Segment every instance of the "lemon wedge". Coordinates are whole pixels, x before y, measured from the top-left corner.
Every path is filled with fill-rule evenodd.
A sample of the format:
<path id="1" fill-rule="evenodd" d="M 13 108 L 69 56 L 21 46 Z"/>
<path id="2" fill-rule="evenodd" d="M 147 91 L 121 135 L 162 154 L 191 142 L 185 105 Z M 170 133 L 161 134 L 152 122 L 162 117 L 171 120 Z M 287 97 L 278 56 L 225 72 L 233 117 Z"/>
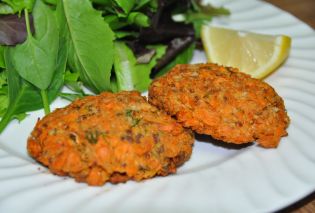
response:
<path id="1" fill-rule="evenodd" d="M 268 35 L 229 29 L 218 27 L 204 25 L 202 28 L 201 35 L 202 42 L 205 50 L 208 62 L 217 63 L 221 65 L 229 66 L 238 68 L 241 71 L 250 75 L 255 78 L 262 79 L 268 75 L 281 65 L 287 57 L 288 57 L 291 45 L 291 38 L 284 35 Z"/>

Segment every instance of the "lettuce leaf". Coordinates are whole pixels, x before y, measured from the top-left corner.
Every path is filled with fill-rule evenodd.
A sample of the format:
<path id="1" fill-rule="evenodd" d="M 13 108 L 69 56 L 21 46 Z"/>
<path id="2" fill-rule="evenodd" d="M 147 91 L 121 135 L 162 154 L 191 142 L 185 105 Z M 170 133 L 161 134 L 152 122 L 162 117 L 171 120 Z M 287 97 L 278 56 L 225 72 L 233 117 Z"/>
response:
<path id="1" fill-rule="evenodd" d="M 100 12 L 94 10 L 89 0 L 83 0 L 79 1 L 75 0 L 62 0 L 62 7 L 65 23 L 69 32 L 69 46 L 68 63 L 71 69 L 80 73 L 80 77 L 86 86 L 90 88 L 93 92 L 98 93 L 102 91 L 111 90 L 110 82 L 110 78 L 114 57 L 114 47 L 113 42 L 114 38 L 114 34 L 107 23 L 103 19 Z"/>
<path id="2" fill-rule="evenodd" d="M 156 53 L 149 63 L 145 64 L 137 64 L 137 60 L 135 56 L 129 47 L 123 42 L 116 41 L 115 44 L 115 52 L 114 69 L 116 76 L 117 91 L 124 90 L 134 90 L 145 91 L 148 87 L 151 82 L 150 76 L 151 70 L 155 65 L 158 59 L 165 53 L 166 49 L 166 45 L 154 45 L 147 47 L 155 49 Z"/>

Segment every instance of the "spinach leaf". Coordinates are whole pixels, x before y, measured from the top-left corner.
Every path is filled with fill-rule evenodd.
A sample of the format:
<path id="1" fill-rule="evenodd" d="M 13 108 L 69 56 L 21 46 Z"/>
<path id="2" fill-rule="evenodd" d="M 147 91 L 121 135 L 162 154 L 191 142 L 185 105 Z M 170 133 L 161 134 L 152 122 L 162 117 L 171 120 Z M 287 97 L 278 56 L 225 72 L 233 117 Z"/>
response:
<path id="1" fill-rule="evenodd" d="M 16 119 L 20 122 L 26 118 L 27 116 L 27 114 L 25 113 L 19 113 L 21 114 L 17 114 L 12 117 L 14 119 Z"/>
<path id="2" fill-rule="evenodd" d="M 0 88 L 4 87 L 3 86 L 7 85 L 7 80 L 6 71 L 0 68 Z"/>
<path id="3" fill-rule="evenodd" d="M 115 53 L 114 68 L 116 76 L 117 89 L 118 91 L 123 90 L 134 90 L 145 91 L 148 87 L 151 82 L 150 75 L 151 69 L 156 65 L 156 60 L 162 56 L 165 52 L 167 46 L 161 45 L 155 45 L 148 48 L 153 48 L 156 50 L 156 54 L 151 60 L 148 64 L 137 64 L 137 60 L 130 48 L 123 42 L 116 41 L 115 44 Z"/>
<path id="4" fill-rule="evenodd" d="M 87 0 L 83 0 L 79 1 L 75 0 L 63 0 L 63 10 L 68 28 L 70 41 L 69 46 L 68 62 L 71 70 L 79 72 L 81 80 L 91 89 L 96 93 L 106 90 L 110 90 L 110 80 L 111 70 L 113 63 L 113 58 L 114 54 L 113 47 L 114 34 L 108 25 L 101 16 L 101 13 L 92 8 L 91 3 Z"/>
<path id="5" fill-rule="evenodd" d="M 10 54 L 11 56 L 13 49 L 11 48 L 6 48 L 5 53 L 5 58 L 7 69 L 8 90 L 9 104 L 6 111 L 1 120 L 0 125 L 0 133 L 5 128 L 8 123 L 12 120 L 14 115 L 27 111 L 29 111 L 37 109 L 36 105 L 37 107 L 39 104 L 42 108 L 42 104 L 39 92 L 36 88 L 29 83 L 22 79 L 16 71 L 12 63 Z"/>
<path id="6" fill-rule="evenodd" d="M 185 64 L 189 63 L 189 62 L 192 58 L 195 47 L 194 43 L 193 45 L 192 43 L 189 47 L 184 50 L 179 54 L 177 55 L 175 59 L 174 59 L 167 65 L 158 72 L 154 77 L 159 77 L 165 74 L 177 64 Z"/>
<path id="7" fill-rule="evenodd" d="M 1 0 L 5 3 L 11 7 L 13 11 L 13 13 L 20 12 L 25 9 L 29 10 L 30 11 L 32 10 L 35 0 Z"/>
<path id="8" fill-rule="evenodd" d="M 8 92 L 7 79 L 6 72 L 0 69 L 0 117 L 2 117 L 6 110 L 8 105 Z"/>
<path id="9" fill-rule="evenodd" d="M 12 59 L 15 67 L 20 76 L 40 89 L 41 96 L 46 114 L 50 112 L 49 103 L 46 89 L 49 87 L 53 78 L 56 66 L 59 43 L 59 37 L 57 21 L 54 12 L 40 0 L 37 0 L 33 12 L 36 32 L 34 38 L 31 32 L 29 18 L 27 9 L 25 9 L 25 15 L 27 34 L 27 40 L 22 44 L 16 46 L 13 50 Z"/>
<path id="10" fill-rule="evenodd" d="M 7 93 L 4 89 L 0 89 L 0 117 L 2 117 L 5 113 L 7 109 L 8 105 L 8 97 Z"/>
<path id="11" fill-rule="evenodd" d="M 5 68 L 4 55 L 4 51 L 5 47 L 0 45 L 0 69 L 3 68 Z"/>
<path id="12" fill-rule="evenodd" d="M 60 97 L 67 100 L 72 102 L 73 101 L 77 99 L 85 97 L 84 96 L 84 95 L 80 93 L 60 93 L 59 96 Z"/>
<path id="13" fill-rule="evenodd" d="M 7 109 L 0 122 L 0 134 L 12 119 L 16 119 L 23 118 L 23 113 L 43 108 L 43 103 L 41 97 L 40 91 L 36 87 L 20 77 L 14 66 L 12 62 L 12 54 L 14 54 L 14 49 L 7 47 L 4 52 L 4 54 L 7 70 L 8 92 L 9 105 L 8 105 Z M 66 62 L 67 49 L 65 45 L 65 48 L 60 49 L 56 67 L 56 71 L 52 82 L 48 89 L 48 101 L 51 102 L 56 98 L 63 84 L 63 76 L 65 68 Z"/>
<path id="14" fill-rule="evenodd" d="M 67 87 L 73 91 L 84 96 L 85 94 L 82 88 L 82 86 L 83 86 L 81 81 L 79 81 L 79 73 L 75 72 L 73 73 L 69 71 L 66 71 L 64 79 L 64 83 L 66 87 Z"/>
<path id="15" fill-rule="evenodd" d="M 33 13 L 34 20 L 34 24 L 36 31 L 35 36 L 33 37 L 28 27 L 27 28 L 28 35 L 25 43 L 18 45 L 14 48 L 13 61 L 15 67 L 17 71 L 23 78 L 42 90 L 47 89 L 51 82 L 55 71 L 58 51 L 59 43 L 59 38 L 57 21 L 55 17 L 54 12 L 47 6 L 39 0 L 36 2 Z M 28 16 L 26 13 L 26 22 L 28 26 L 27 20 Z"/>
<path id="16" fill-rule="evenodd" d="M 0 123 L 0 134 L 3 130 L 12 119 L 23 119 L 25 116 L 25 112 L 41 109 L 43 107 L 43 103 L 41 100 L 41 95 L 39 90 L 33 85 L 27 81 L 20 77 L 13 63 L 12 59 L 15 52 L 13 48 L 6 47 L 4 51 L 4 55 L 8 76 L 8 99 L 9 104 L 3 117 Z M 57 18 L 57 26 L 59 30 L 59 35 L 58 54 L 55 65 L 54 70 L 55 70 L 52 82 L 51 81 L 50 85 L 47 90 L 48 102 L 52 102 L 58 95 L 60 90 L 63 85 L 64 77 L 63 78 L 66 67 L 66 64 L 68 52 L 67 39 L 67 34 L 65 22 L 61 18 Z M 60 7 L 57 7 L 57 14 L 60 13 Z M 45 36 L 40 36 L 43 41 Z M 41 31 L 39 29 L 39 35 L 42 35 Z"/>
<path id="17" fill-rule="evenodd" d="M 8 88 L 7 79 L 7 71 L 5 70 L 0 70 L 0 118 L 4 116 L 8 108 L 9 102 Z M 24 119 L 26 116 L 26 114 L 24 113 L 20 113 L 12 116 L 13 119 L 16 119 L 20 121 Z"/>

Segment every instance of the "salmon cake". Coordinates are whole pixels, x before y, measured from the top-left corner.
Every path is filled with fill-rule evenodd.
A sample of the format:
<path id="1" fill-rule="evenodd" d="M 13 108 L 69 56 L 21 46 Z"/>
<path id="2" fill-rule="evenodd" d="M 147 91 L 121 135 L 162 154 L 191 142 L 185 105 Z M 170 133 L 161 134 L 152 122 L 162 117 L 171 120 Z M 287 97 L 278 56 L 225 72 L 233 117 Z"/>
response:
<path id="1" fill-rule="evenodd" d="M 95 96 L 89 96 L 75 101 L 66 107 L 55 110 L 38 121 L 28 140 L 27 147 L 29 155 L 50 169 L 52 173 L 59 175 L 69 175 L 79 182 L 85 182 L 91 185 L 102 185 L 107 182 L 116 183 L 124 182 L 130 179 L 138 181 L 156 176 L 165 176 L 171 173 L 175 173 L 177 168 L 190 158 L 194 139 L 192 131 L 184 128 L 166 113 L 149 104 L 146 99 L 137 92 L 127 92 L 113 93 L 105 92 Z"/>
<path id="2" fill-rule="evenodd" d="M 149 89 L 149 102 L 173 116 L 185 127 L 189 127 L 198 133 L 210 135 L 214 138 L 225 142 L 239 144 L 247 143 L 256 141 L 263 147 L 270 148 L 277 147 L 281 137 L 287 135 L 286 129 L 289 123 L 289 118 L 286 112 L 283 100 L 270 85 L 260 80 L 252 78 L 248 75 L 240 72 L 235 68 L 221 66 L 208 63 L 210 64 L 182 65 L 177 65 L 167 74 L 153 81 Z"/>

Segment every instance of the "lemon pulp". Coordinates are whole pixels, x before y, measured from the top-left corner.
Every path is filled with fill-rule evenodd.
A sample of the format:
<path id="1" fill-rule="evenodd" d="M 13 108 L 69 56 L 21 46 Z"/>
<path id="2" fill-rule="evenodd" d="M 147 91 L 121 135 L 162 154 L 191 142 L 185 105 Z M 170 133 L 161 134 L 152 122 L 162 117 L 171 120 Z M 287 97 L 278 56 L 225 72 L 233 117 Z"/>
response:
<path id="1" fill-rule="evenodd" d="M 288 56 L 291 45 L 291 38 L 285 35 L 268 35 L 229 29 L 205 25 L 202 27 L 201 36 L 202 41 L 206 54 L 208 62 L 217 63 L 221 65 L 229 66 L 238 68 L 239 70 L 252 76 L 252 77 L 261 79 L 268 75 L 281 65 Z"/>

